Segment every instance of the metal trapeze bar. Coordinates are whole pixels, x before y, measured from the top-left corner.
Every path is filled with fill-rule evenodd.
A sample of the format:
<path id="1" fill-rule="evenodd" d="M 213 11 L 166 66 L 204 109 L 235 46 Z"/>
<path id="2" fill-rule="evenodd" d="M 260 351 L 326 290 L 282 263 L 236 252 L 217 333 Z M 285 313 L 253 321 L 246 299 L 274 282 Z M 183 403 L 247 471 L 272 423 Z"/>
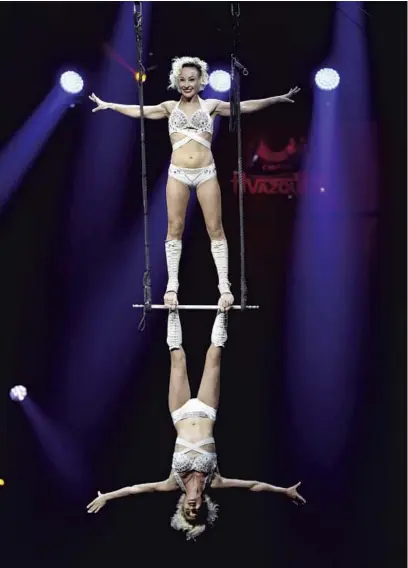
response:
<path id="1" fill-rule="evenodd" d="M 215 311 L 219 309 L 219 305 L 178 305 L 176 309 L 187 310 L 215 310 Z M 152 304 L 151 309 L 167 310 L 171 309 L 166 306 L 159 304 Z M 246 306 L 245 309 L 248 310 L 255 310 L 259 309 L 259 305 L 253 305 L 251 306 Z M 229 309 L 236 310 L 241 310 L 241 305 L 232 305 Z M 146 306 L 143 304 L 133 304 L 132 307 L 135 308 L 143 308 Z"/>

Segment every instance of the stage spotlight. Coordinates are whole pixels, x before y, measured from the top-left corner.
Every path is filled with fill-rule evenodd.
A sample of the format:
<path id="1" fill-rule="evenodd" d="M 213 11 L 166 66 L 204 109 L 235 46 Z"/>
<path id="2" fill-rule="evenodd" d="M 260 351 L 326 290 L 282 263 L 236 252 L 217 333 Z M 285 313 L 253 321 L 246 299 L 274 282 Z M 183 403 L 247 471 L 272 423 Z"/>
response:
<path id="1" fill-rule="evenodd" d="M 11 399 L 12 400 L 16 402 L 20 402 L 24 400 L 27 394 L 27 390 L 24 386 L 20 385 L 17 385 L 11 389 L 9 394 Z"/>
<path id="2" fill-rule="evenodd" d="M 78 94 L 82 91 L 84 84 L 82 77 L 74 71 L 66 71 L 61 75 L 60 80 L 60 85 L 64 91 L 70 94 Z"/>
<path id="3" fill-rule="evenodd" d="M 1 478 L 0 479 L 0 486 L 4 486 L 5 484 L 5 480 Z"/>
<path id="4" fill-rule="evenodd" d="M 212 89 L 217 92 L 226 92 L 230 89 L 231 85 L 231 78 L 229 73 L 225 71 L 221 70 L 216 70 L 211 73 L 209 78 L 209 82 Z"/>
<path id="5" fill-rule="evenodd" d="M 315 82 L 318 88 L 322 90 L 329 91 L 333 90 L 337 88 L 340 82 L 340 77 L 338 73 L 334 69 L 328 68 L 323 68 L 318 71 L 315 76 Z"/>

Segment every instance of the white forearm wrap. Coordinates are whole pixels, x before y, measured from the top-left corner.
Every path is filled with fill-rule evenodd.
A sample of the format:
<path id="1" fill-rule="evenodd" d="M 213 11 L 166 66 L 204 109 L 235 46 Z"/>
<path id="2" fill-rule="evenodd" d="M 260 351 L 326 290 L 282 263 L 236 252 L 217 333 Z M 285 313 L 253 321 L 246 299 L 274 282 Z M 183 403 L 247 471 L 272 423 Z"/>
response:
<path id="1" fill-rule="evenodd" d="M 178 279 L 179 265 L 181 256 L 182 248 L 182 240 L 168 240 L 165 244 L 166 259 L 167 263 L 168 275 L 168 282 L 166 292 L 172 291 L 178 294 L 179 283 Z"/>
<path id="2" fill-rule="evenodd" d="M 211 342 L 214 346 L 219 347 L 224 347 L 227 340 L 227 332 L 228 316 L 227 312 L 223 312 L 219 311 L 214 322 L 211 337 Z"/>
<path id="3" fill-rule="evenodd" d="M 227 239 L 221 240 L 211 240 L 211 250 L 212 254 L 218 274 L 219 284 L 218 286 L 220 294 L 226 293 L 230 293 L 230 283 L 228 279 L 228 248 Z"/>
<path id="4" fill-rule="evenodd" d="M 173 311 L 169 311 L 168 317 L 167 332 L 167 343 L 170 350 L 177 349 L 181 348 L 182 342 L 182 333 L 181 324 L 179 316 L 178 309 Z"/>

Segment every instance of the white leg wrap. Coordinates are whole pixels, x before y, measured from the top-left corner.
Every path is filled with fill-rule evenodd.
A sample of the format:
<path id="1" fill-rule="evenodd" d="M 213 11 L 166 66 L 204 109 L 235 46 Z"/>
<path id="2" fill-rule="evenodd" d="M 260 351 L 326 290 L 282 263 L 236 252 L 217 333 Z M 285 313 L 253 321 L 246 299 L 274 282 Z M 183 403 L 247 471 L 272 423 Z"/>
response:
<path id="1" fill-rule="evenodd" d="M 212 254 L 218 274 L 219 284 L 218 286 L 220 294 L 230 293 L 230 283 L 228 279 L 228 248 L 227 239 L 221 240 L 211 240 L 211 250 Z"/>
<path id="2" fill-rule="evenodd" d="M 179 265 L 181 256 L 182 248 L 182 240 L 168 240 L 165 244 L 165 248 L 167 264 L 168 274 L 168 282 L 166 292 L 172 291 L 173 292 L 178 293 L 179 283 L 178 279 Z"/>
<path id="3" fill-rule="evenodd" d="M 214 346 L 219 347 L 224 347 L 227 340 L 227 332 L 228 316 L 227 312 L 223 312 L 219 311 L 217 314 L 213 327 L 211 337 L 211 342 Z"/>
<path id="4" fill-rule="evenodd" d="M 169 347 L 170 351 L 174 349 L 179 349 L 182 344 L 182 333 L 181 324 L 179 316 L 178 309 L 173 311 L 169 311 L 168 317 L 167 332 L 167 343 Z"/>

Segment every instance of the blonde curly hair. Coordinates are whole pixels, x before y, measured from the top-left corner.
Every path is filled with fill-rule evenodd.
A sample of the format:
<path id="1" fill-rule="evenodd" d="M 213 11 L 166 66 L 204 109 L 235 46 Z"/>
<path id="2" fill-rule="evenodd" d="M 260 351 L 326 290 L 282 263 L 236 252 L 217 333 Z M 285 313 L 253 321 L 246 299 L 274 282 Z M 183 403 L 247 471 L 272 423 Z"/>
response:
<path id="1" fill-rule="evenodd" d="M 204 532 L 208 526 L 213 526 L 217 519 L 219 506 L 211 500 L 209 496 L 204 494 L 204 503 L 203 503 L 207 510 L 207 517 L 204 523 L 197 523 L 195 524 L 188 522 L 184 515 L 182 506 L 185 498 L 184 493 L 179 499 L 176 509 L 176 511 L 171 519 L 171 527 L 176 530 L 184 532 L 187 540 L 194 540 Z"/>
<path id="2" fill-rule="evenodd" d="M 172 89 L 176 90 L 180 92 L 179 85 L 179 78 L 182 71 L 183 67 L 191 66 L 196 68 L 199 72 L 200 76 L 200 91 L 202 91 L 209 82 L 208 68 L 208 64 L 204 61 L 196 57 L 185 56 L 181 57 L 176 57 L 172 60 L 172 64 L 171 71 L 169 77 L 169 84 L 168 89 Z"/>

